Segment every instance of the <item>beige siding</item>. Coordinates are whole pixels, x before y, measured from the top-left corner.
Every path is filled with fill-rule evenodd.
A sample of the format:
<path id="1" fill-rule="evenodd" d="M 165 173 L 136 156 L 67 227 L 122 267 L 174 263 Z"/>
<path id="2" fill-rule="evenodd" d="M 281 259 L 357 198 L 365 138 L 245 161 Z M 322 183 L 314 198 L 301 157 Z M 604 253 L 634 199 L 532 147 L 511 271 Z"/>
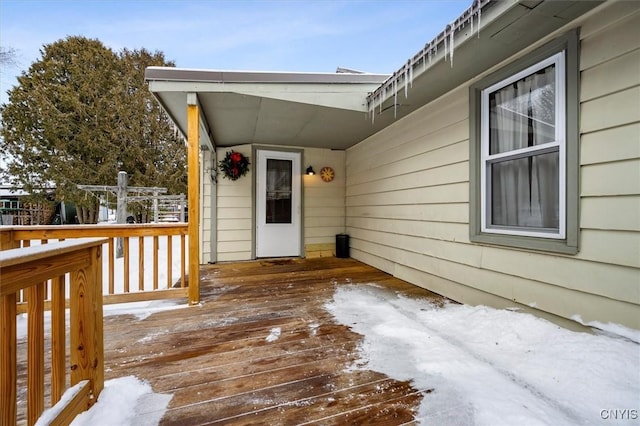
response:
<path id="1" fill-rule="evenodd" d="M 332 255 L 335 249 L 335 235 L 345 231 L 345 185 L 346 181 L 345 164 L 346 152 L 332 150 L 307 148 L 304 152 L 304 168 L 311 165 L 317 174 L 312 176 L 304 176 L 304 237 L 305 255 L 310 257 Z M 330 182 L 323 181 L 319 175 L 320 171 L 323 167 L 331 167 L 335 173 L 335 179 Z"/>
<path id="2" fill-rule="evenodd" d="M 220 173 L 217 178 L 217 227 L 218 235 L 217 246 L 217 261 L 246 260 L 252 259 L 252 223 L 253 219 L 252 212 L 252 185 L 254 168 L 251 145 L 241 145 L 230 148 L 221 148 L 217 150 L 217 155 L 220 160 L 232 149 L 249 157 L 251 163 L 248 174 L 234 181 L 225 178 Z"/>
<path id="3" fill-rule="evenodd" d="M 640 123 L 636 123 L 614 128 L 596 131 L 582 135 L 581 142 L 581 163 L 583 166 L 594 164 L 612 163 L 618 161 L 640 158 L 640 143 L 637 139 L 640 134 Z"/>
<path id="4" fill-rule="evenodd" d="M 351 236 L 351 256 L 417 284 L 462 302 L 524 307 L 566 318 L 579 316 L 585 321 L 615 322 L 640 329 L 640 8 L 625 2 L 608 5 L 581 23 L 581 89 L 580 252 L 573 256 L 473 244 L 469 240 L 468 84 L 460 87 L 376 134 L 347 151 L 347 231 Z"/>
<path id="5" fill-rule="evenodd" d="M 311 164 L 318 174 L 322 167 L 328 166 L 334 169 L 336 178 L 331 182 L 323 182 L 319 175 L 311 176 L 303 176 L 304 230 L 304 241 L 306 254 L 333 255 L 335 243 L 335 234 L 345 232 L 345 152 L 325 149 L 314 149 L 306 148 L 303 153 L 303 169 Z M 251 259 L 254 253 L 253 180 L 254 163 L 248 174 L 236 181 L 231 181 L 218 175 L 216 212 L 217 216 L 217 250 L 216 257 L 218 261 L 238 261 Z M 233 149 L 251 157 L 252 153 L 252 145 L 243 145 L 230 148 L 217 149 L 218 158 L 223 158 L 227 151 Z"/>

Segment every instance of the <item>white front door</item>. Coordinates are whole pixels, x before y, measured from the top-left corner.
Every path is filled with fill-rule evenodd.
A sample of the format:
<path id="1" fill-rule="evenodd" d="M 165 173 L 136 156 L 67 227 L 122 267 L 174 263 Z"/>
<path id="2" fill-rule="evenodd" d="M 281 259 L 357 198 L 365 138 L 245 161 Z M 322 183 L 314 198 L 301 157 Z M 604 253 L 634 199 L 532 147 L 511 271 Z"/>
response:
<path id="1" fill-rule="evenodd" d="M 256 257 L 265 257 L 299 256 L 301 251 L 301 153 L 295 152 L 257 150 L 256 237 Z"/>

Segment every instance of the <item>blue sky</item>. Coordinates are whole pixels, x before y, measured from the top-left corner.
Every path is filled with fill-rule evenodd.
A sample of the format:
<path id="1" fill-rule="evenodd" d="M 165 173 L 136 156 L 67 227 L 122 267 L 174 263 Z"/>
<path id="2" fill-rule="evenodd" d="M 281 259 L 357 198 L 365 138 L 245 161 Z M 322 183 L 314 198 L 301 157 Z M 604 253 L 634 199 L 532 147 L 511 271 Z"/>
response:
<path id="1" fill-rule="evenodd" d="M 227 1 L 205 0 L 131 0 L 127 1 L 87 0 L 0 0 L 0 46 L 17 50 L 17 66 L 5 66 L 0 70 L 1 102 L 7 102 L 6 91 L 17 82 L 15 77 L 40 58 L 40 47 L 71 35 L 80 35 L 98 39 L 114 50 L 142 48 L 161 51 L 179 67 L 205 69 L 317 72 L 335 72 L 337 66 L 377 73 L 391 73 L 397 69 L 471 5 L 472 0 L 332 0 L 309 1 L 297 0 L 231 0 Z"/>

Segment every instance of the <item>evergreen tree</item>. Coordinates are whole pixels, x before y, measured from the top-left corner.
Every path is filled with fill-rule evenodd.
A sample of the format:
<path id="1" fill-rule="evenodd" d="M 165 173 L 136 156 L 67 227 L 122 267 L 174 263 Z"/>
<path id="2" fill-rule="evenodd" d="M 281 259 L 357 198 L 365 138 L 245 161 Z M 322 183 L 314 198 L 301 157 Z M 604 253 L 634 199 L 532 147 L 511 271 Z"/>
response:
<path id="1" fill-rule="evenodd" d="M 97 199 L 78 189 L 76 185 L 115 185 L 118 171 L 128 171 L 130 186 L 167 186 L 171 192 L 185 192 L 186 185 L 185 148 L 168 118 L 153 99 L 144 82 L 144 68 L 150 65 L 170 65 L 159 52 L 152 54 L 144 50 L 115 53 L 96 40 L 73 36 L 44 46 L 41 52 L 42 57 L 18 78 L 18 85 L 8 92 L 9 102 L 1 106 L 3 143 L 0 149 L 0 154 L 9 159 L 4 175 L 13 185 L 22 186 L 31 194 L 44 197 L 47 192 L 54 191 L 55 199 L 75 203 L 81 223 L 97 223 Z"/>

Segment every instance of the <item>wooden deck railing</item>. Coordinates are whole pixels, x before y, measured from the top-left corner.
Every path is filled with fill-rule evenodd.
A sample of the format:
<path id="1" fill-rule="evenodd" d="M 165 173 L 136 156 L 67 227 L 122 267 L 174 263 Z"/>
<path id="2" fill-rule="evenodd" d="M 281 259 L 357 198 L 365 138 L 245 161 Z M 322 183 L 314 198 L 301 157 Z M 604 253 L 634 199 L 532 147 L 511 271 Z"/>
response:
<path id="1" fill-rule="evenodd" d="M 188 297 L 186 268 L 187 256 L 186 246 L 187 224 L 183 224 L 107 225 L 32 226 L 1 228 L 0 233 L 0 250 L 12 248 L 46 244 L 50 242 L 90 237 L 107 238 L 104 248 L 104 274 L 103 303 L 107 304 L 186 297 Z M 124 257 L 116 259 L 116 242 L 120 237 L 123 242 Z M 26 307 L 24 295 L 18 294 L 18 312 L 25 312 Z M 46 288 L 46 307 L 50 302 L 50 291 Z M 159 258 L 160 247 L 166 255 L 166 260 Z"/>
<path id="2" fill-rule="evenodd" d="M 51 404 L 54 408 L 50 424 L 69 424 L 77 414 L 89 408 L 103 389 L 104 381 L 103 326 L 101 289 L 102 285 L 102 246 L 106 239 L 87 238 L 54 243 L 42 247 L 35 247 L 0 251 L 0 375 L 0 425 L 15 426 L 17 419 L 17 293 L 25 291 L 28 308 L 27 343 L 27 425 L 34 425 L 45 408 L 45 334 L 44 320 L 45 282 L 51 278 L 51 372 L 50 376 Z M 65 391 L 66 373 L 65 274 L 70 274 L 69 302 L 70 310 L 70 351 L 69 356 L 70 383 L 73 388 L 73 396 L 56 405 Z M 4 234 L 1 241 L 4 247 L 11 244 Z"/>

